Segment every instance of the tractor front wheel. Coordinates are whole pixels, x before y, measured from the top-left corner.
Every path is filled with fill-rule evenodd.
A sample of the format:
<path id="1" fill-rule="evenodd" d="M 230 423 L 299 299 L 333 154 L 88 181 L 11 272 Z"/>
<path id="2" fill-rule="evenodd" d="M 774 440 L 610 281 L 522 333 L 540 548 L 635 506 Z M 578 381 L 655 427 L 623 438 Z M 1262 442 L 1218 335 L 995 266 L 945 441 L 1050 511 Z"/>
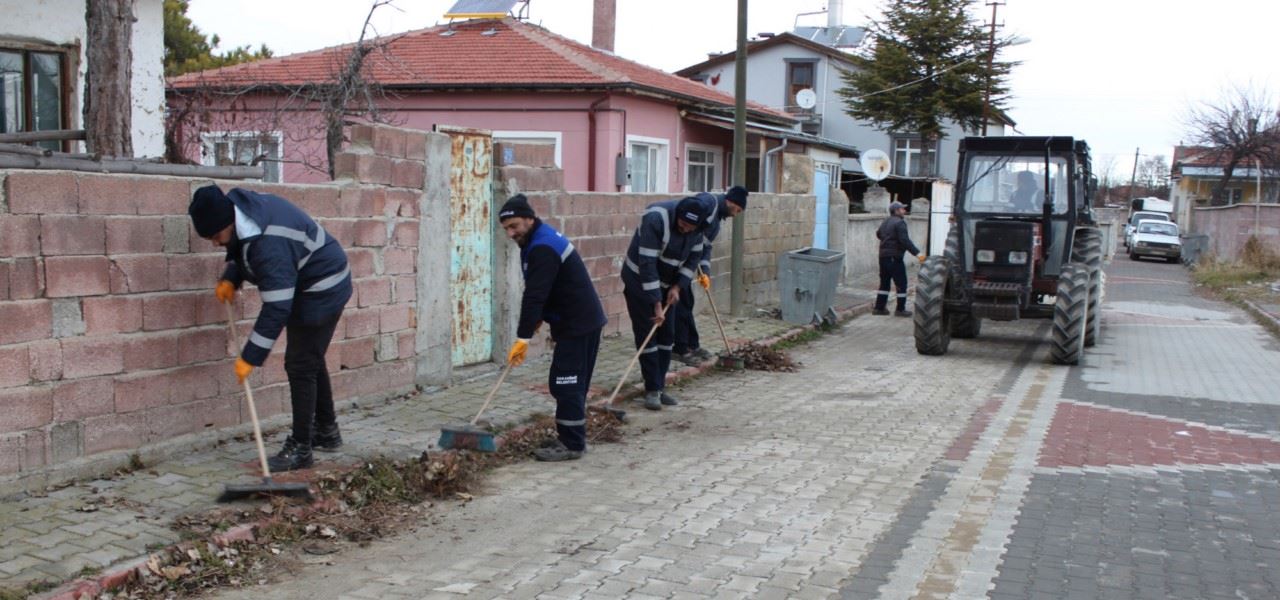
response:
<path id="1" fill-rule="evenodd" d="M 918 353 L 926 355 L 941 355 L 946 353 L 950 340 L 950 319 L 945 306 L 947 281 L 949 277 L 951 268 L 948 259 L 935 256 L 927 259 L 920 269 L 915 294 L 915 308 L 913 317 L 915 345 Z"/>
<path id="2" fill-rule="evenodd" d="M 1086 266 L 1078 263 L 1069 263 L 1063 266 L 1059 278 L 1054 308 L 1051 338 L 1051 356 L 1054 363 L 1069 365 L 1077 365 L 1083 355 L 1085 342 L 1089 303 L 1089 274 Z"/>

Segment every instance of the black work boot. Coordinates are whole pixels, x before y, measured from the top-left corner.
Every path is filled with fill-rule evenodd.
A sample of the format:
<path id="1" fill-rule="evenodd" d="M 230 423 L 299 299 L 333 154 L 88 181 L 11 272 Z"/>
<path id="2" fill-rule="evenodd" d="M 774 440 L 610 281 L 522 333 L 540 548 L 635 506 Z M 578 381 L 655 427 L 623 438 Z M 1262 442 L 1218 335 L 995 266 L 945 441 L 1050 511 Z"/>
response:
<path id="1" fill-rule="evenodd" d="M 556 462 L 574 460 L 581 458 L 582 454 L 586 452 L 585 448 L 582 450 L 571 450 L 557 440 L 555 444 L 549 447 L 538 448 L 533 451 L 536 460 L 542 462 Z"/>
<path id="2" fill-rule="evenodd" d="M 913 313 L 911 311 L 904 308 L 905 309 L 899 309 L 894 312 L 894 316 L 899 317 L 911 317 Z"/>
<path id="3" fill-rule="evenodd" d="M 310 468 L 314 463 L 311 446 L 300 444 L 288 435 L 280 452 L 276 456 L 268 458 L 268 466 L 272 472 L 282 472 Z"/>
<path id="4" fill-rule="evenodd" d="M 888 310 L 884 308 L 874 308 L 871 313 L 874 315 L 884 316 L 889 314 Z"/>
<path id="5" fill-rule="evenodd" d="M 668 406 L 674 406 L 679 404 L 677 399 L 669 395 L 665 391 L 660 393 L 660 404 Z"/>
<path id="6" fill-rule="evenodd" d="M 312 448 L 317 451 L 330 452 L 335 452 L 344 444 L 337 424 L 336 422 L 328 426 L 317 426 L 313 435 L 313 439 Z"/>
<path id="7" fill-rule="evenodd" d="M 693 351 L 687 351 L 683 353 L 673 353 L 673 358 L 674 358 L 689 366 L 698 366 L 702 361 L 700 357 Z"/>
<path id="8" fill-rule="evenodd" d="M 661 392 L 657 391 L 650 391 L 645 393 L 644 400 L 644 408 L 655 411 L 662 410 L 661 396 Z"/>

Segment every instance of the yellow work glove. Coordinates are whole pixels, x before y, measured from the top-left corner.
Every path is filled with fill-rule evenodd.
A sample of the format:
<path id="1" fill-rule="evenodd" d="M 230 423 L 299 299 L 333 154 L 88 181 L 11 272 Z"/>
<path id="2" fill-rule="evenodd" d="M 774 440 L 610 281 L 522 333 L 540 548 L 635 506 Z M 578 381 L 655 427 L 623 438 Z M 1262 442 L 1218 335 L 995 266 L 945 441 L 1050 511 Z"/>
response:
<path id="1" fill-rule="evenodd" d="M 705 290 L 709 291 L 711 286 L 711 278 L 707 274 L 703 273 L 698 273 L 697 281 Z"/>
<path id="2" fill-rule="evenodd" d="M 518 339 L 511 348 L 508 355 L 508 363 L 513 367 L 518 366 L 523 363 L 526 358 L 529 343 L 528 340 Z"/>
<path id="3" fill-rule="evenodd" d="M 235 372 L 238 379 L 239 383 L 243 384 L 255 368 L 241 358 L 237 358 L 234 365 Z"/>
<path id="4" fill-rule="evenodd" d="M 215 295 L 220 302 L 229 303 L 233 302 L 236 289 L 234 284 L 227 280 L 220 280 L 215 289 Z"/>
<path id="5" fill-rule="evenodd" d="M 923 254 L 921 254 L 917 257 L 920 263 L 924 263 L 927 259 L 927 255 Z"/>

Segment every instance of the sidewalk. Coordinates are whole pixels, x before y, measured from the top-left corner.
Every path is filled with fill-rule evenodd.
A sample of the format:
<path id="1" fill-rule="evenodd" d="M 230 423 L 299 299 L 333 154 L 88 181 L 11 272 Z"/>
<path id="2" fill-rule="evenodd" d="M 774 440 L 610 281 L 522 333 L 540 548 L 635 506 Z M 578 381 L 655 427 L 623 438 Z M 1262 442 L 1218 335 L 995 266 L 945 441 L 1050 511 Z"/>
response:
<path id="1" fill-rule="evenodd" d="M 153 550 L 180 541 L 169 525 L 180 515 L 212 509 L 225 484 L 251 482 L 258 466 L 251 438 L 148 466 L 131 474 L 76 483 L 38 495 L 12 497 L 0 501 L 0 588 L 18 589 L 37 581 L 61 582 L 137 559 Z M 475 414 L 492 384 L 495 371 L 438 392 L 412 395 L 375 406 L 349 408 L 338 415 L 345 443 L 342 453 L 317 454 L 318 469 L 349 465 L 381 454 L 404 460 L 434 447 L 442 425 L 468 421 Z M 545 392 L 547 356 L 513 371 L 486 416 L 496 424 L 523 421 L 535 413 L 553 413 L 555 404 Z M 629 335 L 603 339 L 593 383 L 593 400 L 608 394 L 632 356 L 634 345 Z M 796 327 L 754 309 L 749 317 L 724 319 L 725 329 L 733 344 L 776 336 Z M 848 309 L 864 305 L 874 299 L 874 284 L 861 280 L 839 291 L 837 309 Z M 710 314 L 698 316 L 699 330 L 708 349 L 715 353 L 722 345 Z M 269 453 L 277 449 L 283 436 L 279 432 L 266 436 Z M 686 366 L 676 376 L 685 377 L 697 371 Z M 639 383 L 638 369 L 634 369 L 628 381 Z M 639 409 L 639 404 L 629 403 L 628 410 Z"/>

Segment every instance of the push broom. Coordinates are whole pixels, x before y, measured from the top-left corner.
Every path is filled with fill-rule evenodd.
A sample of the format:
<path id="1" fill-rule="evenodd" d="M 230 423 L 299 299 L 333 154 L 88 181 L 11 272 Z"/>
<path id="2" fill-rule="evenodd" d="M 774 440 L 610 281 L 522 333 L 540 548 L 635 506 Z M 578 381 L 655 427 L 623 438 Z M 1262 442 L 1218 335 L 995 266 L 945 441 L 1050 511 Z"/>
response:
<path id="1" fill-rule="evenodd" d="M 263 476 L 261 483 L 253 484 L 228 484 L 217 500 L 219 502 L 229 502 L 256 496 L 276 496 L 302 498 L 309 501 L 313 498 L 307 483 L 290 483 L 273 481 L 268 464 L 251 386 L 247 378 L 242 383 L 251 418 L 256 446 Z M 233 309 L 230 303 L 226 303 L 230 334 L 235 348 L 241 348 L 236 333 Z"/>
<path id="2" fill-rule="evenodd" d="M 477 422 L 492 400 L 513 366 L 509 361 L 491 390 L 482 406 L 470 423 L 458 426 L 443 426 L 437 446 L 443 449 L 469 449 L 484 452 L 497 452 L 497 442 L 494 434 L 476 427 Z"/>
<path id="3" fill-rule="evenodd" d="M 718 356 L 717 366 L 724 369 L 735 370 L 741 370 L 745 368 L 745 362 L 743 358 L 733 355 L 730 344 L 724 329 L 710 289 L 704 288 L 710 306 L 724 344 L 724 352 Z M 698 272 L 701 276 L 700 266 Z"/>

